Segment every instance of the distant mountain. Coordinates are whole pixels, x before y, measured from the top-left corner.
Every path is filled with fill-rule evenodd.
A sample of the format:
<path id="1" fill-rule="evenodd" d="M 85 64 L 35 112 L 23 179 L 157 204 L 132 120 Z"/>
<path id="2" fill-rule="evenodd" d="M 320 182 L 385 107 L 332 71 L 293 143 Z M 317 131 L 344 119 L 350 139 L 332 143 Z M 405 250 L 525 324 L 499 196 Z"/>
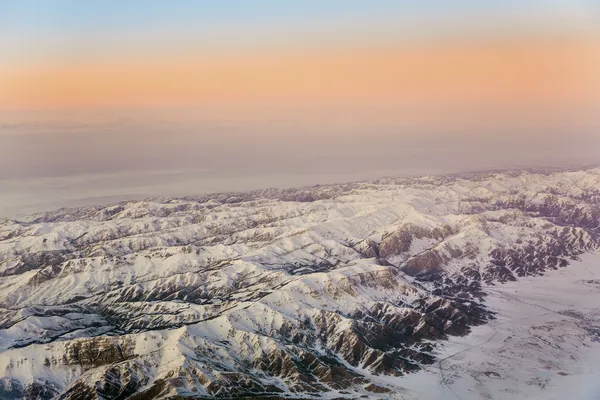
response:
<path id="1" fill-rule="evenodd" d="M 465 335 L 470 327 L 495 318 L 485 305 L 487 287 L 567 266 L 572 259 L 600 248 L 600 168 L 575 171 L 517 171 L 373 181 L 295 189 L 209 195 L 198 197 L 155 199 L 57 211 L 33 215 L 20 221 L 0 221 L 0 399 L 82 399 L 285 398 L 327 398 L 389 397 L 391 388 L 372 380 L 375 375 L 403 375 L 435 362 L 438 343 L 449 335 Z"/>

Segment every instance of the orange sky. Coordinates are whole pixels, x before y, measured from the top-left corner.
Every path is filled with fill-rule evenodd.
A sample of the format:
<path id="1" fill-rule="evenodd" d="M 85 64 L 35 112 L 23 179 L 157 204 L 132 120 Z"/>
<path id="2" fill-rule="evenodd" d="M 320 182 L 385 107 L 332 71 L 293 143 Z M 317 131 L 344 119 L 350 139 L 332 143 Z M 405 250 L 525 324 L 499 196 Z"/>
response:
<path id="1" fill-rule="evenodd" d="M 527 108 L 547 104 L 583 108 L 598 104 L 600 93 L 600 40 L 586 39 L 488 39 L 479 42 L 441 41 L 402 46 L 396 45 L 371 49 L 367 48 L 273 51 L 229 55 L 165 57 L 156 56 L 145 60 L 91 60 L 59 65 L 31 65 L 18 69 L 0 68 L 0 109 L 35 109 L 203 105 L 226 108 L 236 104 L 273 106 L 336 105 L 345 106 L 411 104 L 474 105 L 494 107 Z"/>

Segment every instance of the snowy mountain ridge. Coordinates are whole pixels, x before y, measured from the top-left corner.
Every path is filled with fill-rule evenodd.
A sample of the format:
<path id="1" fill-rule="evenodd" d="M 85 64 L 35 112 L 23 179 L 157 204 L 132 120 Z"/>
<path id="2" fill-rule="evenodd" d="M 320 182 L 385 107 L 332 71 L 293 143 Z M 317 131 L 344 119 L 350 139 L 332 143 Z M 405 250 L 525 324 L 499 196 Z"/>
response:
<path id="1" fill-rule="evenodd" d="M 0 224 L 0 398 L 63 399 L 237 398 L 259 396 L 303 398 L 377 396 L 388 399 L 394 389 L 378 376 L 400 376 L 433 363 L 440 338 L 468 333 L 470 327 L 495 318 L 485 307 L 486 289 L 492 285 L 567 266 L 572 259 L 600 248 L 600 167 L 575 171 L 522 171 L 416 178 L 392 179 L 305 188 L 125 202 L 112 205 L 58 210 Z"/>

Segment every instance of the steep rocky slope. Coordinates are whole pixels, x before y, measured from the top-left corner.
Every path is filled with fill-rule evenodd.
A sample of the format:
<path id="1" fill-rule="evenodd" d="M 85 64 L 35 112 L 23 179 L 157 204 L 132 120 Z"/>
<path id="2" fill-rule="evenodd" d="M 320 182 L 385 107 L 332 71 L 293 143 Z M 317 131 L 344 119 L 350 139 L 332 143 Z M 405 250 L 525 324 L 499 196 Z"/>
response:
<path id="1" fill-rule="evenodd" d="M 311 398 L 320 397 L 388 396 L 389 389 L 376 376 L 405 374 L 435 361 L 438 339 L 467 333 L 470 327 L 495 317 L 484 308 L 486 287 L 568 265 L 571 259 L 600 247 L 600 168 L 579 171 L 517 172 L 397 179 L 296 189 L 158 199 L 58 211 L 34 215 L 22 221 L 0 221 L 0 398 L 63 399 L 239 398 L 249 396 Z"/>

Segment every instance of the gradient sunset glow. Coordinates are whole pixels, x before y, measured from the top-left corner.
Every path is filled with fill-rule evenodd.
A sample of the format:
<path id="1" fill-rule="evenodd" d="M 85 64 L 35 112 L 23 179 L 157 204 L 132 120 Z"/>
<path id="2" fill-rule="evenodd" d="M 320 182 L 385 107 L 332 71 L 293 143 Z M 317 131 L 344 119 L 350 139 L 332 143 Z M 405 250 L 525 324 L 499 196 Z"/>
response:
<path id="1" fill-rule="evenodd" d="M 596 104 L 600 96 L 600 41 L 597 4 L 579 1 L 529 2 L 491 2 L 486 6 L 470 1 L 453 2 L 452 6 L 440 1 L 412 2 L 403 1 L 345 2 L 298 2 L 294 5 L 268 1 L 250 8 L 237 0 L 219 6 L 209 2 L 125 2 L 103 3 L 14 1 L 6 3 L 0 11 L 5 32 L 0 42 L 3 62 L 0 68 L 0 110 L 162 106 L 235 107 L 260 104 L 265 107 L 328 105 L 351 106 L 413 104 L 487 104 L 512 108 L 549 102 L 583 108 Z"/>

